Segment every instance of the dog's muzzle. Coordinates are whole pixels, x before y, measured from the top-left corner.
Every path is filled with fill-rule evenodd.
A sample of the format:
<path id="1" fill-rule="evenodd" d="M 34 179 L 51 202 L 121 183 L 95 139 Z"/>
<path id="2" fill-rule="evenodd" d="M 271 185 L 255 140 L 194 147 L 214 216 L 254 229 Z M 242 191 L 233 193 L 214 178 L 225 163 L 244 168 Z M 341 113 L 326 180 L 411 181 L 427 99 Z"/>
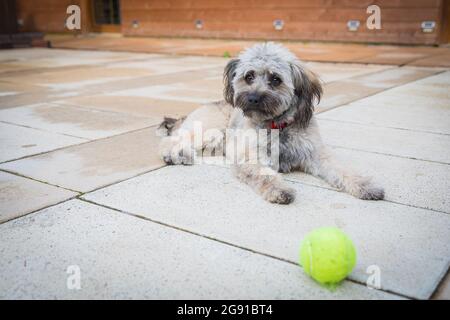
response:
<path id="1" fill-rule="evenodd" d="M 242 109 L 245 116 L 250 116 L 254 113 L 258 113 L 265 117 L 272 117 L 276 115 L 275 113 L 278 105 L 280 102 L 272 95 L 265 94 L 254 92 L 248 93 L 243 93 L 237 96 L 236 102 L 235 106 Z"/>

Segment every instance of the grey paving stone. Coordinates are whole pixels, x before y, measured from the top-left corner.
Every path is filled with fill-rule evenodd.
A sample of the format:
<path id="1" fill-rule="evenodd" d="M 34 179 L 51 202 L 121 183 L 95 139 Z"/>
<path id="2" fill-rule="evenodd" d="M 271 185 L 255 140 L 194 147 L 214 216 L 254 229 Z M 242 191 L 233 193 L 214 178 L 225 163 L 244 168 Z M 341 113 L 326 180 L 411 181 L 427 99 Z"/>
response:
<path id="1" fill-rule="evenodd" d="M 363 75 L 357 78 L 357 79 L 367 83 L 371 86 L 385 88 L 385 89 L 401 85 L 422 79 L 441 72 L 444 69 L 440 68 L 434 68 L 404 66 L 393 69 L 390 69 L 375 73 Z"/>
<path id="2" fill-rule="evenodd" d="M 132 58 L 147 58 L 159 55 L 145 54 L 132 54 L 120 52 L 99 51 L 77 50 L 38 48 L 25 49 L 27 50 L 21 49 L 3 50 L 0 55 L 0 62 L 9 63 L 13 63 L 30 65 L 34 67 L 50 67 L 66 66 L 81 65 L 96 65 L 101 63 L 122 61 Z"/>
<path id="3" fill-rule="evenodd" d="M 443 69 L 429 68 L 403 67 L 391 68 L 377 72 L 365 74 L 340 81 L 336 81 L 325 85 L 323 98 L 318 107 L 318 111 L 324 111 L 353 102 L 368 96 L 373 95 L 388 89 L 405 84 L 439 73 Z"/>
<path id="4" fill-rule="evenodd" d="M 154 57 L 147 59 L 141 59 L 138 61 L 112 63 L 107 66 L 107 68 L 122 68 L 144 70 L 149 74 L 166 74 L 189 71 L 196 72 L 194 71 L 210 68 L 219 67 L 224 68 L 228 60 L 223 58 L 211 57 L 185 56 L 171 56 L 163 55 L 165 56 Z M 129 57 L 133 57 L 132 53 Z"/>
<path id="5" fill-rule="evenodd" d="M 26 156 L 48 151 L 71 145 L 82 143 L 86 141 L 86 139 L 72 137 L 44 131 L 4 123 L 0 122 L 0 162 L 3 162 L 20 158 Z"/>
<path id="6" fill-rule="evenodd" d="M 97 94 L 101 93 L 106 94 L 111 94 L 112 92 L 121 93 L 121 94 L 125 91 L 152 86 L 162 86 L 178 84 L 187 83 L 197 79 L 202 80 L 209 79 L 212 77 L 220 77 L 223 73 L 223 67 L 215 67 L 211 68 L 195 70 L 195 78 L 192 77 L 193 72 L 192 70 L 165 74 L 157 74 L 148 76 L 125 80 L 124 79 L 105 83 L 94 84 L 85 89 L 92 94 Z"/>
<path id="7" fill-rule="evenodd" d="M 336 146 L 386 154 L 409 158 L 439 162 L 450 164 L 450 136 L 431 133 L 364 125 L 360 124 L 346 123 L 333 120 L 319 119 L 319 124 L 322 137 L 325 143 L 331 146 Z"/>
<path id="8" fill-rule="evenodd" d="M 341 81 L 350 78 L 383 71 L 389 69 L 395 68 L 394 66 L 386 65 L 365 64 L 345 63 L 306 62 L 305 64 L 315 73 L 320 76 L 320 78 L 324 83 L 328 83 L 336 81 Z"/>
<path id="9" fill-rule="evenodd" d="M 72 147 L 66 148 L 40 155 L 6 163 L 0 166 L 0 168 L 55 185 L 64 187 L 73 190 L 85 192 L 131 177 L 149 170 L 163 166 L 164 164 L 157 154 L 156 150 L 160 139 L 155 135 L 154 128 L 150 128 L 95 141 Z"/>
<path id="10" fill-rule="evenodd" d="M 95 96 L 77 97 L 56 102 L 54 103 L 72 105 L 87 108 L 135 115 L 139 117 L 150 117 L 160 119 L 161 122 L 164 116 L 179 118 L 188 114 L 200 106 L 200 104 L 180 101 L 157 99 L 152 99 L 145 97 L 127 96 L 93 95 Z"/>
<path id="11" fill-rule="evenodd" d="M 188 88 L 183 84 L 175 84 L 173 85 L 158 85 L 126 90 L 110 93 L 111 96 L 120 96 L 143 97 L 151 99 L 156 99 L 180 101 L 184 101 L 202 104 L 224 99 L 221 90 L 215 91 L 198 89 L 194 91 L 192 88 Z"/>
<path id="12" fill-rule="evenodd" d="M 4 172 L 0 172 L 0 223 L 26 214 L 39 209 L 46 207 L 73 197 L 77 195 L 77 193 L 69 191 L 25 178 Z"/>
<path id="13" fill-rule="evenodd" d="M 450 199 L 448 196 L 448 190 L 450 190 L 450 172 L 449 165 L 425 161 L 403 158 L 339 148 L 333 148 L 332 152 L 338 161 L 344 166 L 352 169 L 359 174 L 373 177 L 375 183 L 384 187 L 386 199 L 392 201 L 404 204 L 450 213 Z M 294 179 L 308 184 L 331 188 L 328 184 L 310 175 L 298 172 L 288 174 L 287 179 Z"/>
<path id="14" fill-rule="evenodd" d="M 44 102 L 54 100 L 58 100 L 65 97 L 77 95 L 80 93 L 66 92 L 54 93 L 49 90 L 41 88 L 40 90 L 36 91 L 31 90 L 27 89 L 12 91 L 7 90 L 7 93 L 16 92 L 16 94 L 9 94 L 0 96 L 0 110 L 3 109 L 13 108 L 21 106 L 28 106 L 37 102 Z M 20 87 L 20 84 L 10 83 L 15 86 Z M 24 85 L 27 87 L 36 87 L 38 86 Z M 0 84 L 3 88 L 3 82 Z"/>
<path id="15" fill-rule="evenodd" d="M 0 111 L 0 120 L 7 122 L 36 128 L 52 132 L 90 139 L 95 139 L 102 138 L 146 127 L 157 124 L 160 119 L 137 117 L 132 115 L 128 115 L 63 105 L 45 103 L 36 105 L 13 108 Z"/>
<path id="16" fill-rule="evenodd" d="M 417 298 L 428 298 L 448 268 L 450 253 L 450 215 L 386 202 L 363 201 L 331 190 L 292 183 L 297 192 L 297 200 L 288 207 L 267 203 L 245 186 L 234 179 L 227 168 L 200 165 L 187 167 L 167 167 L 83 196 L 89 200 L 202 234 L 254 250 L 292 261 L 297 262 L 299 244 L 304 235 L 313 228 L 324 226 L 336 226 L 341 228 L 353 239 L 358 251 L 358 263 L 350 278 L 365 284 L 368 278 L 366 271 L 369 266 L 376 265 L 381 269 L 381 285 L 383 289 Z"/>
<path id="17" fill-rule="evenodd" d="M 384 91 L 373 96 L 362 99 L 348 105 L 322 113 L 318 117 L 321 119 L 327 119 L 388 127 L 400 128 L 412 130 L 419 130 L 438 133 L 450 134 L 450 72 L 446 72 L 389 90 Z"/>
<path id="18" fill-rule="evenodd" d="M 198 236 L 77 200 L 68 202 L 4 224 L 0 226 L 0 299 L 127 299 L 131 298 L 170 299 L 270 299 L 290 299 L 339 298 L 362 299 L 367 298 L 394 299 L 399 297 L 349 282 L 345 282 L 334 292 L 324 289 L 305 276 L 298 266 L 254 253 Z M 80 270 L 80 290 L 68 289 L 67 283 L 74 270 Z"/>

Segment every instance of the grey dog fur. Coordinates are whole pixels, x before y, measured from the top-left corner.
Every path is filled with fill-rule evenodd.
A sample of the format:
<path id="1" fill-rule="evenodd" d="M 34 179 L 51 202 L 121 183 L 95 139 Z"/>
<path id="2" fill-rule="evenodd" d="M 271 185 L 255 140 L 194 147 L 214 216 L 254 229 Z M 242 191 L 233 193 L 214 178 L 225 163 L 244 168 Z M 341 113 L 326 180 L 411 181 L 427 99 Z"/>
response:
<path id="1" fill-rule="evenodd" d="M 194 147 L 183 142 L 182 132 L 193 134 L 193 122 L 201 122 L 204 130 L 214 129 L 223 134 L 227 128 L 240 129 L 268 129 L 273 121 L 278 124 L 284 123 L 289 124 L 279 132 L 279 167 L 274 168 L 269 158 L 256 164 L 245 160 L 233 165 L 233 171 L 237 178 L 251 187 L 266 200 L 274 203 L 287 204 L 295 200 L 295 191 L 287 186 L 279 172 L 284 173 L 299 170 L 320 178 L 339 190 L 344 191 L 358 198 L 368 200 L 379 200 L 384 198 L 384 189 L 373 185 L 370 178 L 360 176 L 336 163 L 322 141 L 317 123 L 314 117 L 314 105 L 319 102 L 322 94 L 322 85 L 317 76 L 303 65 L 298 58 L 282 45 L 270 42 L 256 45 L 244 51 L 235 59 L 230 60 L 224 71 L 224 101 L 203 106 L 190 114 L 184 120 L 167 119 L 160 125 L 159 132 L 163 137 L 160 146 L 160 155 L 167 164 L 191 164 L 196 152 L 209 148 L 222 148 L 221 140 L 213 137 L 205 139 L 200 146 Z M 250 103 L 250 96 L 258 97 L 258 104 Z M 267 147 L 254 144 L 253 148 Z"/>

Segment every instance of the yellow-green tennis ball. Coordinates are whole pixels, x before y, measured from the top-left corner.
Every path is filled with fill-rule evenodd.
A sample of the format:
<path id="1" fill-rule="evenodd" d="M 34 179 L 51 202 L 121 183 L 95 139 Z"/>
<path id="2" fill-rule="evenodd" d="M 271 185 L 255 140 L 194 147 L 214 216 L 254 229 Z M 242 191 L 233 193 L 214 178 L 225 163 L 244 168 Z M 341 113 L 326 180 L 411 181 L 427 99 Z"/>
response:
<path id="1" fill-rule="evenodd" d="M 331 227 L 325 227 L 314 230 L 306 235 L 301 245 L 300 252 L 300 263 L 306 273 L 321 284 L 336 284 L 345 278 L 353 269 L 356 263 L 356 251 L 352 242 L 348 236 L 339 229 Z"/>

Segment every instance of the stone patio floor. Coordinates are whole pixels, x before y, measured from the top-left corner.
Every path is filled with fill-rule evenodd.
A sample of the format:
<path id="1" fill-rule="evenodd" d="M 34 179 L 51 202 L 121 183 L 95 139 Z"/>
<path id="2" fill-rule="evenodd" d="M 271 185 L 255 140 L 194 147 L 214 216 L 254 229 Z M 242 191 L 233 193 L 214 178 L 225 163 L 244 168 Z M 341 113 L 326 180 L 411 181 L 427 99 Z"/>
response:
<path id="1" fill-rule="evenodd" d="M 73 41 L 92 44 L 91 39 L 62 39 L 76 49 L 23 49 L 0 51 L 0 299 L 27 298 L 126 298 L 209 299 L 213 298 L 282 299 L 328 298 L 333 299 L 450 299 L 450 281 L 447 274 L 450 262 L 450 72 L 448 48 L 394 47 L 369 59 L 371 47 L 356 46 L 345 59 L 332 58 L 334 44 L 321 51 L 328 59 L 305 58 L 310 68 L 320 75 L 325 84 L 325 95 L 317 110 L 323 138 L 342 162 L 375 179 L 386 191 L 386 200 L 378 202 L 362 201 L 337 191 L 320 181 L 300 173 L 288 174 L 286 178 L 299 195 L 292 205 L 282 206 L 266 203 L 233 178 L 225 167 L 210 165 L 166 167 L 157 157 L 155 127 L 164 115 L 182 116 L 205 102 L 222 99 L 222 71 L 228 59 L 220 56 L 222 51 L 235 52 L 245 44 L 203 42 L 215 53 L 202 56 L 182 40 L 165 41 L 166 52 L 151 48 L 157 40 L 149 40 L 147 50 L 157 53 L 131 52 L 133 39 L 118 53 L 99 43 L 94 52 L 74 46 Z M 351 275 L 334 291 L 327 290 L 308 278 L 297 264 L 300 241 L 309 230 L 321 226 L 338 226 L 352 238 L 358 250 L 358 263 Z M 380 271 L 381 290 L 370 289 L 365 285 L 374 267 Z M 81 289 L 70 289 L 71 270 L 80 270 Z M 301 57 L 305 45 L 289 43 Z M 307 44 L 317 55 L 322 44 Z M 419 55 L 407 62 L 403 59 L 414 52 Z M 335 57 L 344 52 L 335 48 Z"/>

